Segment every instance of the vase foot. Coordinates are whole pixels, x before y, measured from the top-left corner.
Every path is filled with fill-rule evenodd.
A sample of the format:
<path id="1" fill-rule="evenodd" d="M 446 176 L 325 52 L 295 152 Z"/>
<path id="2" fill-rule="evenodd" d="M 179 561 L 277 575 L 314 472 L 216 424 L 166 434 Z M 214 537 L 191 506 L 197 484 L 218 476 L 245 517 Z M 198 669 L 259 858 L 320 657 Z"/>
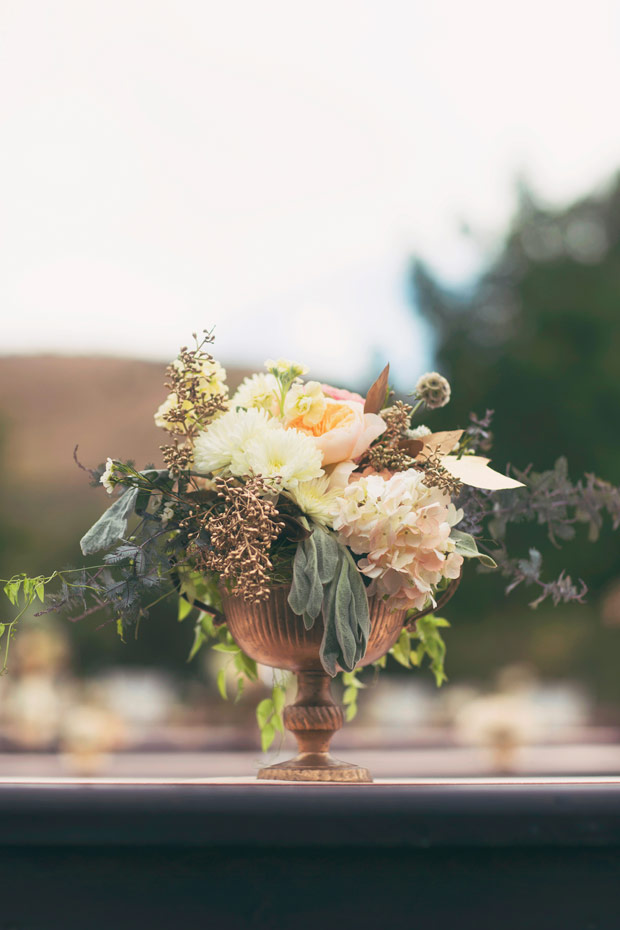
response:
<path id="1" fill-rule="evenodd" d="M 317 782 L 348 783 L 372 783 L 372 778 L 368 769 L 336 760 L 327 753 L 303 753 L 292 759 L 260 769 L 257 775 L 258 779 L 275 780 Z"/>

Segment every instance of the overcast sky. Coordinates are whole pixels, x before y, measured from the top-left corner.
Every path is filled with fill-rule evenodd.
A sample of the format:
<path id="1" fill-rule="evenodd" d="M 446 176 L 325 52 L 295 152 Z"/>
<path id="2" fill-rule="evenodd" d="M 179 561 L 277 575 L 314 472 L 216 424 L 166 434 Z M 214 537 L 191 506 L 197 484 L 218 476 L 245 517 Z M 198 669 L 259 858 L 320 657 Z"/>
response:
<path id="1" fill-rule="evenodd" d="M 53 0 L 0 1 L 0 302 L 2 320 L 0 352 L 111 353 L 168 359 L 194 330 L 217 324 L 217 353 L 224 361 L 260 365 L 265 357 L 286 355 L 307 361 L 315 371 L 346 381 L 389 357 L 404 388 L 429 364 L 429 336 L 407 306 L 406 263 L 413 250 L 422 254 L 453 281 L 471 274 L 480 258 L 456 233 L 463 218 L 491 238 L 511 214 L 515 174 L 525 170 L 540 193 L 557 202 L 578 195 L 610 175 L 620 162 L 617 98 L 620 85 L 620 3 L 614 2 L 407 0 L 168 0 Z"/>

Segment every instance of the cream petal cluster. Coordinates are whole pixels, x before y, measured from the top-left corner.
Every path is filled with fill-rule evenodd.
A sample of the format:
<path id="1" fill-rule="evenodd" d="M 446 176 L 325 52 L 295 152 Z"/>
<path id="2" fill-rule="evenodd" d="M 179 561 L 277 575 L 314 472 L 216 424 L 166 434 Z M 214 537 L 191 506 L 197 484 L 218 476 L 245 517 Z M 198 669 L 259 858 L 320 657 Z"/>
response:
<path id="1" fill-rule="evenodd" d="M 272 373 L 261 373 L 245 378 L 233 396 L 230 403 L 231 409 L 242 408 L 248 409 L 253 408 L 264 409 L 273 416 L 279 416 L 279 387 L 277 379 Z"/>
<path id="2" fill-rule="evenodd" d="M 208 428 L 197 435 L 194 445 L 194 467 L 203 474 L 228 472 L 236 476 L 250 473 L 246 451 L 253 438 L 275 429 L 281 429 L 280 424 L 263 409 L 252 408 L 247 410 L 229 410 L 210 424 Z"/>
<path id="3" fill-rule="evenodd" d="M 368 593 L 387 598 L 390 609 L 422 608 L 432 599 L 437 586 L 443 578 L 454 579 L 460 574 L 463 558 L 454 551 L 456 545 L 450 538 L 451 528 L 462 519 L 462 513 L 453 506 L 447 493 L 437 488 L 429 488 L 422 482 L 423 474 L 414 469 L 395 474 L 387 480 L 379 475 L 369 475 L 349 484 L 334 504 L 333 525 L 341 541 L 357 554 L 365 556 L 358 563 L 359 570 L 372 580 Z"/>
<path id="4" fill-rule="evenodd" d="M 305 383 L 295 382 L 287 392 L 284 404 L 284 416 L 286 424 L 299 417 L 305 427 L 312 427 L 322 420 L 326 409 L 327 403 L 320 384 L 315 381 L 309 381 Z"/>
<path id="5" fill-rule="evenodd" d="M 228 387 L 226 383 L 227 372 L 216 359 L 210 358 L 202 361 L 197 382 L 198 391 L 205 398 L 217 395 L 228 396 Z M 166 415 L 179 405 L 179 399 L 176 392 L 170 392 L 154 414 L 155 425 L 171 432 L 175 432 L 175 425 L 166 419 Z M 190 427 L 196 425 L 193 404 L 188 400 L 183 400 L 180 405 L 185 412 L 185 426 Z M 171 365 L 179 371 L 183 370 L 182 362 L 177 357 Z"/>

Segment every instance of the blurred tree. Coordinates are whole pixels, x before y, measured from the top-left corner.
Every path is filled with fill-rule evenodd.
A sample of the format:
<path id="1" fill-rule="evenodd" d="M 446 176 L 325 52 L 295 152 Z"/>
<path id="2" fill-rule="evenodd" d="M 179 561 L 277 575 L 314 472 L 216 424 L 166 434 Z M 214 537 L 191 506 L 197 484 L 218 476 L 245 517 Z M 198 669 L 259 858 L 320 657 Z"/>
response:
<path id="1" fill-rule="evenodd" d="M 493 459 L 499 469 L 511 462 L 522 468 L 533 462 L 536 471 L 551 467 L 558 455 L 567 455 L 572 479 L 585 472 L 594 472 L 613 483 L 620 484 L 620 448 L 616 435 L 620 403 L 620 177 L 603 194 L 591 195 L 564 209 L 551 209 L 541 204 L 524 184 L 519 186 L 517 211 L 504 240 L 476 282 L 458 292 L 448 291 L 422 262 L 414 261 L 412 280 L 415 304 L 436 329 L 438 369 L 453 382 L 451 405 L 437 413 L 428 424 L 434 429 L 467 424 L 469 412 L 495 409 Z M 565 566 L 575 575 L 583 576 L 591 588 L 591 606 L 601 588 L 620 572 L 620 537 L 607 533 L 596 545 L 586 546 L 578 530 L 577 541 L 556 554 L 535 537 L 533 543 L 544 549 L 550 572 Z M 453 609 L 484 622 L 492 602 L 497 605 L 498 586 L 471 581 Z M 590 615 L 584 636 L 574 638 L 572 660 L 560 663 L 562 672 L 576 672 L 587 655 L 592 663 L 593 637 L 602 651 L 612 631 L 601 630 L 599 621 Z M 514 530 L 514 555 L 523 554 L 536 529 L 528 525 Z M 615 666 L 602 690 L 620 697 L 620 688 L 615 683 Z M 514 594 L 506 605 L 507 620 L 515 621 Z M 544 612 L 533 616 L 539 627 L 552 619 Z M 591 666 L 582 672 L 594 681 L 598 672 Z M 475 657 L 464 642 L 464 651 L 475 663 Z M 571 609 L 570 616 L 585 616 L 585 612 Z M 533 619 L 521 620 L 531 631 Z"/>

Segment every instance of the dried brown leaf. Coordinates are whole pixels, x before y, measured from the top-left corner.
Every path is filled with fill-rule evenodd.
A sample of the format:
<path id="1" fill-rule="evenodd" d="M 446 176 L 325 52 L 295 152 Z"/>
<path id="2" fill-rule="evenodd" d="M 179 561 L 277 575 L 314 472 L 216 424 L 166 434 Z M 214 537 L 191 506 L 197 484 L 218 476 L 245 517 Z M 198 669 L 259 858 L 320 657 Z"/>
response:
<path id="1" fill-rule="evenodd" d="M 367 394 L 364 406 L 364 412 L 369 413 L 378 414 L 385 405 L 388 387 L 389 369 L 388 363 L 370 388 Z"/>

